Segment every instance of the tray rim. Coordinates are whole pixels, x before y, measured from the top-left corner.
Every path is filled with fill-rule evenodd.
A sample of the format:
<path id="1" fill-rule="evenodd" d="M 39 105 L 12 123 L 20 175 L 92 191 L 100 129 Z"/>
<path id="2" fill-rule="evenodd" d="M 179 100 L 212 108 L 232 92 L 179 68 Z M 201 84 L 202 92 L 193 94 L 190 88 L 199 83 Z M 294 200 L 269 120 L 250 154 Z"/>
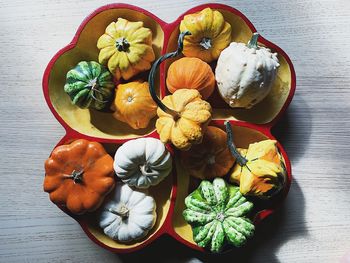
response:
<path id="1" fill-rule="evenodd" d="M 49 79 L 52 68 L 59 57 L 76 46 L 80 35 L 87 23 L 94 17 L 100 13 L 109 9 L 130 9 L 142 13 L 156 21 L 164 32 L 164 39 L 161 53 L 163 55 L 168 45 L 170 35 L 185 15 L 191 13 L 197 12 L 207 7 L 214 9 L 223 9 L 233 13 L 243 19 L 252 32 L 257 32 L 251 21 L 241 12 L 233 7 L 224 4 L 214 3 L 209 3 L 198 5 L 189 9 L 180 15 L 173 22 L 167 23 L 152 13 L 140 7 L 124 3 L 111 3 L 97 8 L 86 17 L 79 26 L 70 43 L 58 51 L 51 59 L 45 69 L 42 82 L 43 93 L 46 102 L 50 110 L 66 132 L 56 146 L 61 144 L 69 139 L 76 138 L 80 138 L 105 143 L 111 143 L 120 144 L 136 138 L 127 138 L 117 139 L 95 137 L 83 134 L 75 130 L 66 123 L 55 109 L 49 97 Z M 290 160 L 286 152 L 280 142 L 271 134 L 271 129 L 281 118 L 290 104 L 295 93 L 296 85 L 296 76 L 293 64 L 287 54 L 278 46 L 259 35 L 259 42 L 274 49 L 285 58 L 290 68 L 291 76 L 290 90 L 286 100 L 278 114 L 269 123 L 260 124 L 256 124 L 240 120 L 228 120 L 233 124 L 259 131 L 268 137 L 277 141 L 278 147 L 285 160 L 289 180 L 284 190 L 283 196 L 277 206 L 270 209 L 266 209 L 259 212 L 253 223 L 258 224 L 267 217 L 273 213 L 282 205 L 284 200 L 288 194 L 292 180 L 292 173 Z M 144 248 L 163 234 L 168 234 L 178 241 L 193 249 L 206 252 L 206 250 L 198 246 L 187 241 L 177 234 L 172 226 L 172 219 L 174 210 L 176 195 L 177 184 L 175 167 L 175 174 L 171 191 L 169 211 L 161 227 L 148 239 L 139 245 L 131 248 L 121 249 L 111 247 L 101 242 L 89 231 L 86 223 L 77 216 L 59 206 L 60 209 L 78 222 L 88 237 L 97 244 L 102 247 L 113 252 L 122 253 L 128 253 Z M 160 138 L 155 130 L 137 138 L 146 137 Z M 161 80 L 160 85 L 160 94 L 162 98 L 165 94 L 165 85 Z M 165 75 L 164 64 L 160 65 L 160 79 L 164 79 Z M 215 119 L 211 121 L 218 124 L 225 121 Z"/>

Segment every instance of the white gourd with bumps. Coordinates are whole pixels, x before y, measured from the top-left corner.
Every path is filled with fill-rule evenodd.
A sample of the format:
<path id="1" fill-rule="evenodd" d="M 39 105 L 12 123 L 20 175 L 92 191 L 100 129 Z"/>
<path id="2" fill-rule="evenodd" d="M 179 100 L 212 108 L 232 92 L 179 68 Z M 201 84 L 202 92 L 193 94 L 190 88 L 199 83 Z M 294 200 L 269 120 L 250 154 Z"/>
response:
<path id="1" fill-rule="evenodd" d="M 277 74 L 277 70 L 280 65 L 277 57 L 277 53 L 272 53 L 270 49 L 263 47 L 257 45 L 258 34 L 254 33 L 252 38 L 247 45 L 243 43 L 232 42 L 227 48 L 222 51 L 218 60 L 215 74 L 219 92 L 221 96 L 230 107 L 235 108 L 245 108 L 249 109 L 264 99 L 270 92 Z"/>

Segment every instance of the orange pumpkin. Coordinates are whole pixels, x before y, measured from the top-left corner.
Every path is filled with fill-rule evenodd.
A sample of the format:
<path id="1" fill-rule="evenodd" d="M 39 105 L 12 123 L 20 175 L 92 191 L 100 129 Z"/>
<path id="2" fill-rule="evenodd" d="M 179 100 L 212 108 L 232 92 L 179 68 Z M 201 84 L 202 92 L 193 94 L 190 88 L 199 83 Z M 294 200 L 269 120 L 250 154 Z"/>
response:
<path id="1" fill-rule="evenodd" d="M 179 89 L 197 89 L 201 94 L 203 99 L 207 99 L 211 95 L 214 90 L 215 86 L 215 77 L 210 65 L 198 58 L 192 57 L 184 57 L 172 63 L 169 68 L 167 74 L 166 82 L 169 92 L 173 93 Z"/>
<path id="2" fill-rule="evenodd" d="M 55 148 L 50 157 L 45 161 L 45 169 L 46 175 L 44 181 L 44 191 L 49 193 L 51 201 L 57 205 L 66 206 L 69 211 L 75 214 L 81 214 L 86 212 L 96 210 L 101 204 L 106 195 L 114 188 L 114 181 L 113 158 L 107 154 L 102 145 L 96 142 L 90 142 L 83 139 L 79 139 L 67 145 L 62 145 Z"/>
<path id="3" fill-rule="evenodd" d="M 222 177 L 227 174 L 235 162 L 235 158 L 231 154 L 227 146 L 227 137 L 226 132 L 217 127 L 212 126 L 208 126 L 206 131 L 204 134 L 203 140 L 201 144 L 193 145 L 189 151 L 183 152 L 181 154 L 181 159 L 184 166 L 191 176 L 201 179 L 211 179 L 217 177 Z"/>
<path id="4" fill-rule="evenodd" d="M 111 109 L 115 111 L 113 115 L 116 119 L 126 123 L 135 129 L 146 128 L 152 118 L 156 115 L 157 107 L 156 103 L 153 100 L 149 92 L 149 87 L 148 82 L 135 81 L 124 84 L 120 84 L 117 86 L 115 99 Z"/>

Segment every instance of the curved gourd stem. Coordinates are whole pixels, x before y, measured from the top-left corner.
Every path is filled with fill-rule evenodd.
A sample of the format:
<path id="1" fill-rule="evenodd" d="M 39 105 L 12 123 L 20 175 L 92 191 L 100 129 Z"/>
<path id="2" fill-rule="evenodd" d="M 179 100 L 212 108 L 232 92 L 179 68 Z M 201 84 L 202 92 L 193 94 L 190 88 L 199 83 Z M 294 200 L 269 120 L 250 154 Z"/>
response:
<path id="1" fill-rule="evenodd" d="M 73 170 L 72 174 L 68 175 L 64 175 L 64 177 L 68 179 L 72 179 L 74 183 L 74 184 L 82 182 L 82 178 L 84 171 L 85 170 L 81 170 L 79 171 Z"/>
<path id="2" fill-rule="evenodd" d="M 238 162 L 240 166 L 246 166 L 248 160 L 239 153 L 233 141 L 233 133 L 231 125 L 229 121 L 225 121 L 225 125 L 227 136 L 227 144 L 229 149 L 231 153 L 235 158 L 237 162 Z"/>
<path id="3" fill-rule="evenodd" d="M 257 49 L 258 47 L 257 42 L 259 35 L 260 34 L 256 32 L 254 33 L 253 34 L 247 45 L 248 48 L 252 48 Z"/>
<path id="4" fill-rule="evenodd" d="M 159 65 L 164 61 L 169 58 L 172 58 L 177 56 L 181 54 L 183 49 L 183 44 L 184 38 L 186 35 L 190 35 L 192 34 L 188 31 L 183 31 L 185 32 L 181 32 L 178 38 L 178 47 L 176 51 L 169 53 L 166 54 L 158 58 L 154 63 L 151 68 L 148 79 L 149 85 L 149 90 L 153 100 L 155 101 L 159 108 L 160 108 L 165 112 L 175 118 L 179 118 L 179 112 L 169 108 L 161 102 L 156 93 L 154 81 L 156 71 Z"/>
<path id="5" fill-rule="evenodd" d="M 125 219 L 129 217 L 129 209 L 124 205 L 122 205 L 120 210 L 119 211 L 115 209 L 109 208 L 108 211 L 114 214 L 119 216 L 123 219 Z"/>

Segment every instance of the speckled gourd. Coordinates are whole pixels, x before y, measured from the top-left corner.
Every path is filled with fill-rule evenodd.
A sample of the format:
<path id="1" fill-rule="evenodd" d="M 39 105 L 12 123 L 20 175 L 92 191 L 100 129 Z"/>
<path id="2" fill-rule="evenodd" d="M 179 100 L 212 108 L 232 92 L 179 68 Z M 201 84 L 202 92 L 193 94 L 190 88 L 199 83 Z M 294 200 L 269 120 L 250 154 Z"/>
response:
<path id="1" fill-rule="evenodd" d="M 246 199 L 239 191 L 239 187 L 227 184 L 222 178 L 215 178 L 212 183 L 208 181 L 204 180 L 197 189 L 185 198 L 185 202 L 186 208 L 183 212 L 184 219 L 192 226 L 193 232 L 193 240 L 201 247 L 207 247 L 212 252 L 216 253 L 222 251 L 227 243 L 237 247 L 244 245 L 249 237 L 253 236 L 255 227 L 246 216 L 253 209 L 253 204 Z"/>

